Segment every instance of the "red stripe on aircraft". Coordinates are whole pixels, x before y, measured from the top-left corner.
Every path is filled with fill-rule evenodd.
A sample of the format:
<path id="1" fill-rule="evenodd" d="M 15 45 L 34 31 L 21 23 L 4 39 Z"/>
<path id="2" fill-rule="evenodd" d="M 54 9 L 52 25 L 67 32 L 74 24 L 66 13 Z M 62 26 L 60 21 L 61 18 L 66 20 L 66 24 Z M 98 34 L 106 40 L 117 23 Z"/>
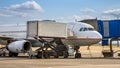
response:
<path id="1" fill-rule="evenodd" d="M 100 38 L 63 38 L 61 39 L 70 40 L 103 40 Z"/>
<path id="2" fill-rule="evenodd" d="M 63 40 L 103 40 L 100 38 L 60 38 Z M 53 38 L 43 38 L 46 40 L 53 40 Z"/>

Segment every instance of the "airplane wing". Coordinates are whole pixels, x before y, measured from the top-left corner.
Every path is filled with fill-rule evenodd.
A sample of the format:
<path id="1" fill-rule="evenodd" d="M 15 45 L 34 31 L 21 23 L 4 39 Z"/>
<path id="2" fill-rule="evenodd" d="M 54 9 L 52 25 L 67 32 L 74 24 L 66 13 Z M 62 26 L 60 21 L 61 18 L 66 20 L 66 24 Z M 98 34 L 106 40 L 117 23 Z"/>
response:
<path id="1" fill-rule="evenodd" d="M 2 40 L 6 40 L 13 39 L 13 38 L 5 36 L 0 36 L 1 41 Z"/>
<path id="2" fill-rule="evenodd" d="M 20 40 L 27 40 L 31 43 L 33 47 L 38 47 L 42 45 L 43 44 L 39 42 L 33 38 L 24 38 L 16 37 L 4 36 L 0 36 L 0 44 L 5 45 L 7 45 L 7 41 L 10 40 L 17 40 L 15 41 Z"/>
<path id="3" fill-rule="evenodd" d="M 6 36 L 0 36 L 0 44 L 5 45 L 6 45 L 8 40 L 16 40 L 14 38 Z"/>

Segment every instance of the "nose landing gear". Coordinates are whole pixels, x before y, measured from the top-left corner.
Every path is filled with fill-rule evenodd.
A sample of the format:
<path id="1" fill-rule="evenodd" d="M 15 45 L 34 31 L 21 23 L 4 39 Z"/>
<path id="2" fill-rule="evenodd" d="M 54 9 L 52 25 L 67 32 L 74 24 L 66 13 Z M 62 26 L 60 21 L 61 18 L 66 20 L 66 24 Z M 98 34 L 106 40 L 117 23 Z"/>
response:
<path id="1" fill-rule="evenodd" d="M 75 58 L 81 58 L 81 53 L 79 52 L 80 46 L 75 46 L 74 49 L 76 51 L 75 56 Z"/>

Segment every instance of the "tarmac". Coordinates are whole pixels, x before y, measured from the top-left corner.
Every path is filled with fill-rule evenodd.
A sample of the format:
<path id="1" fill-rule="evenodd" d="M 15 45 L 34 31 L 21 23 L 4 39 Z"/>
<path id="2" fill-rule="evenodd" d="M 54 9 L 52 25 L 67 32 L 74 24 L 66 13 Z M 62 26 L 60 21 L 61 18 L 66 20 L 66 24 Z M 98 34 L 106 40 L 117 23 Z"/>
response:
<path id="1" fill-rule="evenodd" d="M 66 59 L 63 59 L 63 57 L 61 57 L 57 59 L 56 59 L 52 57 L 49 59 L 37 59 L 35 58 L 31 59 L 27 57 L 29 56 L 22 54 L 20 54 L 19 57 L 0 57 L 0 68 L 120 68 L 120 57 L 116 54 L 111 58 L 104 58 L 102 54 L 101 55 L 101 50 L 105 49 L 109 49 L 105 47 L 104 48 L 100 46 L 92 46 L 94 47 L 90 47 L 90 50 L 86 50 L 89 48 L 85 47 L 81 48 L 81 51 L 80 49 L 82 56 L 83 57 L 79 59 L 75 59 L 74 56 L 72 56 Z M 120 47 L 114 47 L 116 48 L 112 48 L 115 50 L 120 49 Z"/>
<path id="2" fill-rule="evenodd" d="M 0 58 L 0 68 L 120 68 L 120 59 L 112 58 L 106 58 L 108 59 L 102 58 L 89 58 L 73 59 L 29 59 L 25 57 L 21 57 L 15 58 L 16 57 L 12 58 L 4 57 L 5 58 Z"/>

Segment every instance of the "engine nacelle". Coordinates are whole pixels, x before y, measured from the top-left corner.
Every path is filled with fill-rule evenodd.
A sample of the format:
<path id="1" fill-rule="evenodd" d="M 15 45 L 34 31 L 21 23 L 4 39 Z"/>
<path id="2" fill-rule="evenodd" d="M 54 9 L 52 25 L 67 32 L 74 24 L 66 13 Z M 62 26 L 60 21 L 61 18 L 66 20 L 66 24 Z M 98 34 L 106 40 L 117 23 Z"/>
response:
<path id="1" fill-rule="evenodd" d="M 11 52 L 15 53 L 19 53 L 29 51 L 31 48 L 31 43 L 26 40 L 19 40 L 21 41 L 17 41 L 11 42 L 11 43 L 7 45 L 7 49 Z"/>

